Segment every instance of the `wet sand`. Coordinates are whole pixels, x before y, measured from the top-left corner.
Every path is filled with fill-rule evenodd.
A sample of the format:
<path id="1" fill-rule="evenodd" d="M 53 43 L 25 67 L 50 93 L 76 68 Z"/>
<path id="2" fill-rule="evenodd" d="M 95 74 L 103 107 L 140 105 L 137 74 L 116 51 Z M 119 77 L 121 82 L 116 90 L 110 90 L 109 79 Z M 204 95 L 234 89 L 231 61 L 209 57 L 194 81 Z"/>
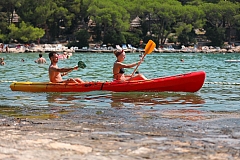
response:
<path id="1" fill-rule="evenodd" d="M 157 160 L 162 159 L 167 160 L 171 160 L 175 159 L 180 160 L 231 160 L 240 159 L 240 113 L 208 112 L 204 112 L 193 110 L 173 110 L 157 111 L 153 109 L 145 110 L 136 108 L 132 109 L 122 109 L 114 108 L 97 110 L 93 109 L 79 108 L 77 114 L 73 112 L 63 115 L 49 115 L 49 119 L 23 119 L 8 117 L 0 115 L 0 160 L 26 160 L 35 159 L 33 160 L 52 159 L 111 160 L 129 160 L 150 159 Z"/>

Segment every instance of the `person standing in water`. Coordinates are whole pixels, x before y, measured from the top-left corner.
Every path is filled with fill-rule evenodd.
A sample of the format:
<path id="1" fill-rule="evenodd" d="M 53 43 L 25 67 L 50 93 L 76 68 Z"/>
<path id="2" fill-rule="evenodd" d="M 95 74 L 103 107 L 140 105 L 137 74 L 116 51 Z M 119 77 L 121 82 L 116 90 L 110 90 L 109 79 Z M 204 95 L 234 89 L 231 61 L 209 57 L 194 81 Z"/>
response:
<path id="1" fill-rule="evenodd" d="M 46 59 L 42 57 L 42 54 L 40 52 L 39 57 L 36 61 L 35 59 L 35 63 L 41 64 L 46 63 Z"/>
<path id="2" fill-rule="evenodd" d="M 5 65 L 4 58 L 0 58 L 0 65 Z"/>

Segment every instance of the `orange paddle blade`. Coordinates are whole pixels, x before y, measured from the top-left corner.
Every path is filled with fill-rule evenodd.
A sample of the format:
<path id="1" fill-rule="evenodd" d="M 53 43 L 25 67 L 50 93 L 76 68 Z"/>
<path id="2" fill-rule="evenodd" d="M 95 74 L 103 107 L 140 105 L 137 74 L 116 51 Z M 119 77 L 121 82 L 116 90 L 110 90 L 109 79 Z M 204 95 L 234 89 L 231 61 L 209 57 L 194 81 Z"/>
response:
<path id="1" fill-rule="evenodd" d="M 151 40 L 149 40 L 145 47 L 145 54 L 149 54 L 153 51 L 156 46 L 156 44 Z"/>

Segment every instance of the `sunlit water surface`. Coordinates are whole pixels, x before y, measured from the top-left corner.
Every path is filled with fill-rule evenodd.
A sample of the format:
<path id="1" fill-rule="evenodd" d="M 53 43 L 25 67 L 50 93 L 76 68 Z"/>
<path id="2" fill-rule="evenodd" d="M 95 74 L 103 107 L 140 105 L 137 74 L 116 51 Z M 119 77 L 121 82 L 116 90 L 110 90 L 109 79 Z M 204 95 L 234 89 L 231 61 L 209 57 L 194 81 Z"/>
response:
<path id="1" fill-rule="evenodd" d="M 96 91 L 85 93 L 39 93 L 17 92 L 11 91 L 9 85 L 14 81 L 34 81 L 39 82 L 44 81 L 48 81 L 48 67 L 50 62 L 48 58 L 48 53 L 42 53 L 47 60 L 48 64 L 37 64 L 33 62 L 38 58 L 38 53 L 1 53 L 0 57 L 4 57 L 6 64 L 5 66 L 0 66 L 1 73 L 0 76 L 0 114 L 15 116 L 29 116 L 39 114 L 50 114 L 55 111 L 70 112 L 78 112 L 79 108 L 111 109 L 117 108 L 132 109 L 136 108 L 143 110 L 154 109 L 155 111 L 172 110 L 191 110 L 217 112 L 239 112 L 240 108 L 239 104 L 240 98 L 240 63 L 225 63 L 224 60 L 231 59 L 240 59 L 240 54 L 222 54 L 174 53 L 153 53 L 146 56 L 144 61 L 139 68 L 140 73 L 144 74 L 148 78 L 153 78 L 172 75 L 201 70 L 205 71 L 207 76 L 204 84 L 201 90 L 195 93 L 173 93 L 169 92 L 157 93 L 136 92 L 130 93 L 120 93 Z M 79 60 L 85 61 L 87 68 L 71 72 L 67 77 L 79 77 L 86 81 L 112 81 L 112 66 L 115 59 L 114 55 L 110 53 L 74 53 L 70 59 L 58 61 L 59 67 L 72 67 L 76 65 Z M 127 53 L 126 63 L 136 62 L 139 58 L 139 53 Z M 131 74 L 134 69 L 127 69 L 126 72 Z M 184 58 L 184 62 L 179 61 Z M 25 60 L 23 63 L 21 59 Z"/>

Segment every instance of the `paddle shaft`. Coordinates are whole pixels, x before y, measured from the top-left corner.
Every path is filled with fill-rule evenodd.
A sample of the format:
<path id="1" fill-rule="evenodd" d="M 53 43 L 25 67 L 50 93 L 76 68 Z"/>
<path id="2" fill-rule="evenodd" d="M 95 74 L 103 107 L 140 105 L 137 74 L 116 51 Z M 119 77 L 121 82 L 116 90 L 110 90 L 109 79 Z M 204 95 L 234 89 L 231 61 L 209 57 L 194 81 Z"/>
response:
<path id="1" fill-rule="evenodd" d="M 144 52 L 145 52 L 143 57 L 141 58 L 140 62 L 137 66 L 135 70 L 133 72 L 131 76 L 131 78 L 132 78 L 134 74 L 143 60 L 146 55 L 146 54 L 150 54 L 154 49 L 156 46 L 156 44 L 151 40 L 149 40 L 145 47 Z"/>
<path id="2" fill-rule="evenodd" d="M 132 74 L 131 77 L 132 78 L 134 74 L 140 65 L 146 55 L 145 53 L 144 55 L 141 59 L 140 62 L 135 69 Z"/>

